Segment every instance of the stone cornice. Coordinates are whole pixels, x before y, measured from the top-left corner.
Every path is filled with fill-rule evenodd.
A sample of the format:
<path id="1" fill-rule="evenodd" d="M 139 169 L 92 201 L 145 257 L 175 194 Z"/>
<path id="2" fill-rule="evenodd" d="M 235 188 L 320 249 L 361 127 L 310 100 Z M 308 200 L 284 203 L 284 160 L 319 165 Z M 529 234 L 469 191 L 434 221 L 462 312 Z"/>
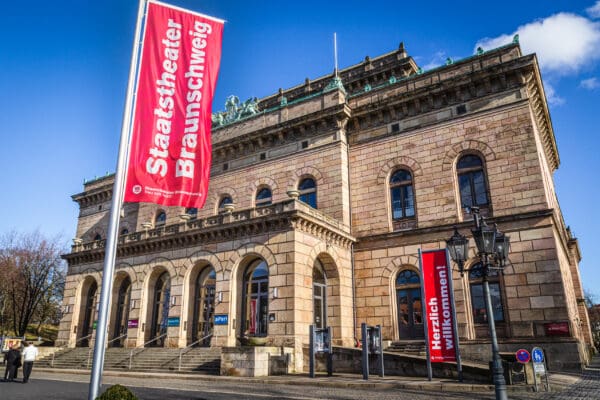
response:
<path id="1" fill-rule="evenodd" d="M 229 213 L 224 213 L 206 218 L 191 220 L 181 223 L 133 233 L 120 237 L 117 249 L 117 257 L 127 257 L 216 242 L 230 241 L 244 237 L 296 229 L 306 232 L 338 246 L 347 248 L 356 240 L 348 232 L 348 227 L 297 200 L 287 200 L 268 206 L 246 209 Z M 62 256 L 72 266 L 84 263 L 98 262 L 104 259 L 106 240 L 101 240 L 73 245 L 71 253 Z"/>
<path id="2" fill-rule="evenodd" d="M 447 224 L 401 231 L 396 231 L 387 233 L 357 237 L 358 244 L 355 248 L 359 250 L 363 247 L 370 247 L 379 248 L 375 243 L 384 243 L 384 247 L 389 247 L 389 240 L 405 239 L 404 245 L 411 245 L 431 241 L 436 241 L 445 240 L 449 238 L 455 226 L 464 233 L 468 232 L 473 226 L 473 222 L 470 220 L 458 223 Z M 537 211 L 486 218 L 488 224 L 496 223 L 503 224 L 516 223 L 527 220 L 553 217 L 554 214 L 552 209 L 545 209 Z"/>
<path id="3" fill-rule="evenodd" d="M 105 202 L 112 198 L 113 183 L 114 175 L 101 186 L 87 190 L 81 193 L 77 194 L 71 196 L 73 201 L 78 202 L 80 209 Z"/>
<path id="4" fill-rule="evenodd" d="M 560 164 L 560 160 L 552 124 L 545 93 L 540 73 L 538 61 L 536 55 L 530 55 L 532 68 L 530 73 L 526 77 L 526 83 L 531 103 L 531 108 L 535 118 L 549 165 L 552 172 L 556 170 Z"/>

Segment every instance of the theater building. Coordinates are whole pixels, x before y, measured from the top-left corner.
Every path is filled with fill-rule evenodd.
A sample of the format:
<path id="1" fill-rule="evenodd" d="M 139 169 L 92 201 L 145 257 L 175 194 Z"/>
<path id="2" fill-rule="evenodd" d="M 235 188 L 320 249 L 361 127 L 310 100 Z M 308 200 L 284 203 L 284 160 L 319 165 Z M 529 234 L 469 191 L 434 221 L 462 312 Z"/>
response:
<path id="1" fill-rule="evenodd" d="M 551 369 L 579 367 L 588 361 L 592 340 L 579 272 L 579 245 L 566 226 L 555 193 L 553 173 L 559 166 L 559 157 L 536 55 L 523 55 L 517 42 L 426 71 L 421 70 L 403 47 L 331 74 L 261 98 L 240 102 L 234 95 L 227 99 L 224 111 L 213 115 L 213 157 L 209 194 L 205 207 L 199 210 L 126 203 L 121 211 L 120 234 L 109 321 L 109 346 L 161 346 L 179 348 L 194 344 L 217 347 L 235 347 L 249 340 L 292 349 L 295 369 L 303 368 L 302 349 L 308 345 L 309 325 L 332 326 L 334 346 L 354 347 L 362 322 L 381 325 L 387 342 L 419 341 L 424 337 L 418 250 L 443 248 L 455 227 L 469 236 L 473 218 L 467 212 L 472 205 L 511 238 L 510 265 L 489 279 L 501 352 L 544 346 Z M 80 209 L 75 240 L 67 259 L 68 274 L 58 342 L 71 346 L 88 346 L 93 342 L 113 181 L 112 175 L 85 183 L 82 192 L 73 196 Z M 462 359 L 489 361 L 490 342 L 476 250 L 472 247 L 467 267 L 474 267 L 462 277 L 455 270 L 453 282 Z"/>

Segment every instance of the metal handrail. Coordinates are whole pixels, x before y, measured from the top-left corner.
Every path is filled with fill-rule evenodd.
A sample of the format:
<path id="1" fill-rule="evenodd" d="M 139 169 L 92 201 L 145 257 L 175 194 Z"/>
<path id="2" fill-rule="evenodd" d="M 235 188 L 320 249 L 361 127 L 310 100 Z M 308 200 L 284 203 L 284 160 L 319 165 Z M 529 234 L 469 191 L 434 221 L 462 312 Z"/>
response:
<path id="1" fill-rule="evenodd" d="M 127 333 L 124 334 L 118 337 L 114 338 L 109 341 L 107 341 L 107 346 L 113 342 L 122 338 L 127 337 Z"/>
<path id="2" fill-rule="evenodd" d="M 146 342 L 139 346 L 138 346 L 131 350 L 129 358 L 129 368 L 127 369 L 131 370 L 132 364 L 132 359 L 135 354 L 133 353 L 137 350 L 141 348 L 145 348 L 146 345 L 158 340 L 159 339 L 168 335 L 165 333 L 151 340 Z"/>
<path id="3" fill-rule="evenodd" d="M 68 348 L 68 345 L 64 345 L 59 347 L 58 350 L 52 353 L 52 358 L 50 363 L 50 367 L 53 368 L 54 364 L 55 357 L 55 353 L 67 348 Z M 77 347 L 77 343 L 85 339 L 92 337 L 93 333 L 90 334 L 80 338 L 75 341 L 75 347 Z"/>
<path id="4" fill-rule="evenodd" d="M 192 343 L 184 348 L 181 349 L 179 353 L 179 360 L 178 367 L 178 371 L 181 371 L 182 356 L 184 351 L 187 350 L 200 342 L 214 335 L 213 334 L 211 331 L 211 333 Z"/>

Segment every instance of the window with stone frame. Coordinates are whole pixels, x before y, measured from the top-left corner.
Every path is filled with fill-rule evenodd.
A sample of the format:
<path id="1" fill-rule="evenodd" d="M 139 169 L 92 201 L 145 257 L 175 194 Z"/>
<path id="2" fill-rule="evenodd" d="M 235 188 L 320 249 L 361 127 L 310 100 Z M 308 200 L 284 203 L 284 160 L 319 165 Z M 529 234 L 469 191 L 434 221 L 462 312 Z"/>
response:
<path id="1" fill-rule="evenodd" d="M 310 177 L 308 177 L 301 180 L 298 186 L 299 196 L 299 200 L 303 202 L 316 209 L 317 207 L 317 188 L 315 180 Z"/>
<path id="2" fill-rule="evenodd" d="M 483 288 L 483 274 L 484 272 L 482 263 L 477 263 L 469 270 L 469 281 L 473 319 L 474 324 L 488 324 L 488 319 Z M 494 322 L 505 322 L 505 314 L 503 304 L 503 297 L 499 271 L 491 268 L 488 273 L 488 281 L 494 317 Z"/>
<path id="3" fill-rule="evenodd" d="M 394 230 L 410 229 L 416 227 L 416 216 L 412 175 L 409 170 L 399 169 L 391 175 L 389 182 L 390 198 L 391 211 L 393 226 Z"/>
<path id="4" fill-rule="evenodd" d="M 467 211 L 473 207 L 479 207 L 483 215 L 487 215 L 489 206 L 489 196 L 486 176 L 482 159 L 478 156 L 474 154 L 466 154 L 459 159 L 457 165 L 457 176 L 460 196 L 461 208 Z"/>
<path id="5" fill-rule="evenodd" d="M 257 192 L 255 200 L 255 206 L 257 207 L 271 205 L 272 203 L 272 194 L 271 189 L 267 187 L 263 187 Z"/>
<path id="6" fill-rule="evenodd" d="M 227 195 L 223 195 L 220 200 L 218 206 L 218 210 L 221 211 L 223 210 L 226 204 L 233 204 L 233 201 L 231 196 Z"/>
<path id="7" fill-rule="evenodd" d="M 198 209 L 195 207 L 185 208 L 185 214 L 189 215 L 191 218 L 192 219 L 198 218 L 197 217 L 198 213 Z"/>
<path id="8" fill-rule="evenodd" d="M 166 214 L 164 210 L 160 210 L 156 213 L 155 222 L 155 226 L 160 226 L 165 225 L 166 221 Z"/>

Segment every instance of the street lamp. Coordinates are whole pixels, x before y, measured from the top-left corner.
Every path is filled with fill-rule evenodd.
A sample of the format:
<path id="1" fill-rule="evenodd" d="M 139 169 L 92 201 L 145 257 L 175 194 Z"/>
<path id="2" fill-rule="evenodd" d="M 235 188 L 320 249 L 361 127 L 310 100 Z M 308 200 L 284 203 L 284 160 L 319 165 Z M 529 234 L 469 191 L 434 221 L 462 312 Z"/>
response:
<path id="1" fill-rule="evenodd" d="M 492 344 L 492 369 L 496 400 L 508 400 L 507 392 L 502 363 L 499 353 L 494 317 L 489 287 L 489 275 L 490 269 L 504 269 L 507 260 L 510 246 L 510 238 L 499 231 L 495 224 L 492 228 L 486 224 L 477 207 L 472 208 L 474 227 L 471 231 L 477 247 L 477 252 L 481 262 L 483 289 L 488 322 Z M 458 265 L 461 276 L 467 271 L 464 266 L 465 262 L 468 257 L 468 239 L 459 233 L 456 227 L 453 236 L 446 241 L 448 250 L 453 261 Z"/>

